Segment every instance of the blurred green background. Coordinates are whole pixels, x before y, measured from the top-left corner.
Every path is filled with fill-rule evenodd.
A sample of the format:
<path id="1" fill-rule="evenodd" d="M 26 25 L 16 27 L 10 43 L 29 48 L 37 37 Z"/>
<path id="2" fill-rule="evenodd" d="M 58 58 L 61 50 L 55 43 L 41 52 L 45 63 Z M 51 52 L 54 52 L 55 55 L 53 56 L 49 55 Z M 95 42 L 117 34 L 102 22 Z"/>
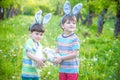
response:
<path id="1" fill-rule="evenodd" d="M 80 63 L 79 80 L 119 80 L 120 78 L 120 25 L 120 1 L 118 0 L 69 0 L 71 4 L 72 9 L 74 5 L 78 3 L 82 3 L 83 7 L 80 11 L 76 16 L 77 20 L 77 29 L 75 32 L 78 36 L 81 42 L 79 54 Z M 59 23 L 61 19 L 64 14 L 63 11 L 63 7 L 65 0 L 0 0 L 0 80 L 20 80 L 21 75 L 22 59 L 22 52 L 23 46 L 26 40 L 29 36 L 29 34 L 28 29 L 31 24 L 34 23 L 34 17 L 35 13 L 39 10 L 43 10 L 43 16 L 48 13 L 50 12 L 53 14 L 52 18 L 49 22 L 49 23 L 45 25 L 45 33 L 43 38 L 41 41 L 43 47 L 48 47 L 55 48 L 56 44 L 56 39 L 59 34 L 63 32 L 62 31 L 59 25 Z M 58 80 L 58 66 L 53 66 L 51 63 L 47 62 L 45 67 L 41 69 L 41 80 Z"/>

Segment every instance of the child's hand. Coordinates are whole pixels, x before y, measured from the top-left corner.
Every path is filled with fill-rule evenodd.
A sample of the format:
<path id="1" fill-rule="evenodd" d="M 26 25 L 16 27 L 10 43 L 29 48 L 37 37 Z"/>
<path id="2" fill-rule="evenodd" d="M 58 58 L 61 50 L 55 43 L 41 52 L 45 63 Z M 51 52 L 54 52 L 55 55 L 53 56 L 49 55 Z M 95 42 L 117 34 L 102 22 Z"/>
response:
<path id="1" fill-rule="evenodd" d="M 44 61 L 39 58 L 35 59 L 37 60 L 37 67 L 43 67 L 44 65 Z"/>
<path id="2" fill-rule="evenodd" d="M 46 60 L 42 60 L 44 64 L 46 61 Z"/>
<path id="3" fill-rule="evenodd" d="M 60 57 L 54 57 L 55 59 L 54 64 L 57 65 L 61 63 L 62 61 L 62 57 L 58 56 Z"/>

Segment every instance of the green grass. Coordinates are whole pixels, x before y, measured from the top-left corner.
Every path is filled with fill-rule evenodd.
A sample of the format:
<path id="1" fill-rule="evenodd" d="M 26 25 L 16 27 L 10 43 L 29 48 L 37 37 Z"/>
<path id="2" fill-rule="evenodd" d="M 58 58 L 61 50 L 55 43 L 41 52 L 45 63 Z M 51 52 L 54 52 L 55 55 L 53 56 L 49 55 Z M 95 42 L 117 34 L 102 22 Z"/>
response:
<path id="1" fill-rule="evenodd" d="M 80 65 L 79 80 L 119 80 L 120 70 L 120 66 L 119 68 L 120 62 L 120 41 L 119 39 L 115 39 L 113 34 L 114 30 L 114 21 L 107 21 L 104 25 L 104 27 L 102 35 L 98 36 L 97 32 L 96 21 L 97 20 L 95 20 L 92 26 L 89 28 L 80 24 L 79 22 L 77 25 L 77 29 L 75 33 L 77 34 L 80 39 L 81 43 L 80 53 L 79 58 L 80 56 Z M 32 16 L 19 15 L 19 16 L 13 18 L 7 19 L 9 20 L 0 21 L 0 67 L 0 80 L 4 78 L 4 80 L 20 80 L 21 75 L 22 59 L 22 50 L 24 43 L 29 36 L 28 28 L 34 21 L 34 17 Z M 55 48 L 56 44 L 56 39 L 57 37 L 62 31 L 59 26 L 59 22 L 61 18 L 57 16 L 53 16 L 49 23 L 45 25 L 45 33 L 43 38 L 41 42 L 44 48 L 45 47 L 51 47 Z M 50 63 L 46 63 L 46 65 L 41 71 L 41 80 L 58 80 L 58 67 L 51 65 L 48 64 Z"/>

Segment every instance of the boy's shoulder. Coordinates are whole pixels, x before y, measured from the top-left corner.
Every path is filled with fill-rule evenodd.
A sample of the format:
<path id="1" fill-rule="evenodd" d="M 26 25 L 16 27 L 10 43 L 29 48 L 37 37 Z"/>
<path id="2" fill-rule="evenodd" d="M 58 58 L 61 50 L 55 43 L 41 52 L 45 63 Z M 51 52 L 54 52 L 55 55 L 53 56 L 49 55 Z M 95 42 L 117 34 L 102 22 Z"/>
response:
<path id="1" fill-rule="evenodd" d="M 26 40 L 25 45 L 33 45 L 34 43 L 34 41 L 30 38 Z"/>
<path id="2" fill-rule="evenodd" d="M 59 33 L 58 38 L 63 36 L 61 35 L 63 34 L 60 34 Z"/>
<path id="3" fill-rule="evenodd" d="M 72 35 L 78 38 L 78 36 L 76 34 Z"/>

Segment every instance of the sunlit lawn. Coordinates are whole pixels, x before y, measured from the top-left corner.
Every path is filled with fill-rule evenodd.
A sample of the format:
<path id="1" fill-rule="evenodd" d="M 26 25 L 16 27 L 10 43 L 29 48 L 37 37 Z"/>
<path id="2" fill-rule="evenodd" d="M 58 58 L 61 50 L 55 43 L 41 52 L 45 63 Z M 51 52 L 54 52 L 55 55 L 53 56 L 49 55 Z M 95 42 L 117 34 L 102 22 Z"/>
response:
<path id="1" fill-rule="evenodd" d="M 102 35 L 100 36 L 97 35 L 97 31 L 96 22 L 94 22 L 93 26 L 90 28 L 81 25 L 80 22 L 77 25 L 77 29 L 75 33 L 77 34 L 81 41 L 81 46 L 79 55 L 80 59 L 80 65 L 79 80 L 119 80 L 120 78 L 120 69 L 119 64 L 120 66 L 120 59 L 119 61 L 120 55 L 120 41 L 117 39 L 115 39 L 113 34 L 114 30 L 114 25 L 113 21 L 109 21 L 105 23 Z M 8 20 L 0 21 L 0 66 L 0 80 L 4 78 L 4 80 L 20 80 L 21 73 L 22 59 L 22 50 L 24 43 L 29 36 L 28 28 L 30 24 L 34 23 L 34 17 L 32 16 L 19 15 L 19 16 L 12 18 L 11 18 Z M 42 41 L 41 42 L 44 47 L 50 47 L 55 48 L 56 44 L 56 38 L 62 31 L 59 26 L 60 17 L 57 16 L 53 16 L 49 23 L 45 25 L 45 33 Z M 54 66 L 47 62 L 45 67 L 41 69 L 41 80 L 58 80 L 58 66 Z M 88 35 L 85 35 L 85 33 L 88 33 Z"/>

